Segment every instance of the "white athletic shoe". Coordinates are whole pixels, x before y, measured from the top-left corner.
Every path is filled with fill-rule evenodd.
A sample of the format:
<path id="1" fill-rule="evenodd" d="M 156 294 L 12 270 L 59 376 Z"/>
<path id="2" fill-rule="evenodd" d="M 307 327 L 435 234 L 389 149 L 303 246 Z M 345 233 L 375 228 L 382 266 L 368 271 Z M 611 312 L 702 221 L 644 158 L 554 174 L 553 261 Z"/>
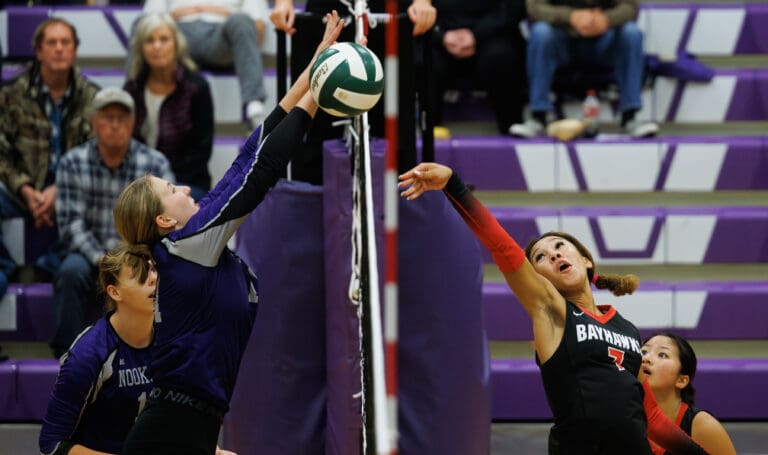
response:
<path id="1" fill-rule="evenodd" d="M 659 128 L 657 124 L 653 122 L 646 122 L 635 120 L 631 120 L 623 127 L 625 134 L 626 134 L 633 138 L 641 138 L 654 137 L 659 133 Z"/>
<path id="2" fill-rule="evenodd" d="M 516 137 L 527 138 L 533 138 L 543 136 L 545 132 L 544 126 L 538 121 L 531 118 L 522 123 L 510 125 L 509 134 Z"/>
<path id="3" fill-rule="evenodd" d="M 265 107 L 263 102 L 258 100 L 250 101 L 246 106 L 245 113 L 248 120 L 252 128 L 256 128 L 262 121 L 264 117 L 265 113 Z"/>

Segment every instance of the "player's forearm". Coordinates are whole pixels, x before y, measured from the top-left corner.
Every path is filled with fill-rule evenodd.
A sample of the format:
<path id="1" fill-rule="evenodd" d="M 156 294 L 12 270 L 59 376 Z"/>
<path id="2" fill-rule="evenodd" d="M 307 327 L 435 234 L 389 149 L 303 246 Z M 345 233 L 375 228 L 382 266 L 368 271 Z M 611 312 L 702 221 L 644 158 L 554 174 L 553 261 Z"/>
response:
<path id="1" fill-rule="evenodd" d="M 515 241 L 501 226 L 496 218 L 486 209 L 482 203 L 475 198 L 458 175 L 454 171 L 444 190 L 449 199 L 466 223 L 491 254 L 496 264 L 503 273 L 513 272 L 519 269 L 525 259 L 524 252 Z"/>
<path id="2" fill-rule="evenodd" d="M 646 413 L 648 437 L 654 442 L 668 451 L 674 454 L 706 455 L 708 453 L 695 442 L 680 428 L 665 415 L 658 406 L 648 381 L 643 381 L 644 397 L 643 405 Z"/>

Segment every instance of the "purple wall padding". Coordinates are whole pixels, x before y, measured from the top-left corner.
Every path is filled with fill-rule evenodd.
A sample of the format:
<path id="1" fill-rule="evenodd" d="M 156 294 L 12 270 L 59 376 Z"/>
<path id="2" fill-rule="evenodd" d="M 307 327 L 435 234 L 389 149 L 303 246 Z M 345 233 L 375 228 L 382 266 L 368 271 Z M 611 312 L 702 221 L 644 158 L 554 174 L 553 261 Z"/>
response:
<path id="1" fill-rule="evenodd" d="M 298 182 L 280 181 L 239 229 L 237 237 L 237 252 L 258 276 L 260 292 L 257 317 L 242 363 L 224 431 L 225 447 L 240 454 L 273 453 L 287 455 L 323 452 L 326 396 L 325 383 L 325 325 L 323 257 L 322 198 L 321 188 Z"/>
<path id="2" fill-rule="evenodd" d="M 399 454 L 481 454 L 490 451 L 490 387 L 488 354 L 482 322 L 480 303 L 482 272 L 478 246 L 473 236 L 441 193 L 431 193 L 414 202 L 401 201 L 399 212 L 399 347 L 398 358 Z M 334 279 L 329 273 L 326 287 L 328 302 L 329 405 L 328 438 L 353 444 L 359 436 L 359 403 L 350 397 L 359 387 L 358 351 L 357 342 L 349 342 L 348 336 L 357 337 L 357 323 L 353 308 L 346 304 L 348 282 L 351 226 L 350 165 L 346 150 L 340 142 L 326 142 L 324 165 L 327 270 L 335 270 Z M 383 141 L 373 143 L 374 200 L 381 206 L 382 194 Z M 327 453 L 360 453 L 355 447 L 346 452 L 334 441 L 327 446 Z M 332 348 L 330 334 L 338 332 L 337 346 Z M 376 209 L 377 228 L 381 228 L 381 211 Z M 380 245 L 384 233 L 379 229 L 376 240 Z M 346 416 L 353 421 L 341 420 Z"/>

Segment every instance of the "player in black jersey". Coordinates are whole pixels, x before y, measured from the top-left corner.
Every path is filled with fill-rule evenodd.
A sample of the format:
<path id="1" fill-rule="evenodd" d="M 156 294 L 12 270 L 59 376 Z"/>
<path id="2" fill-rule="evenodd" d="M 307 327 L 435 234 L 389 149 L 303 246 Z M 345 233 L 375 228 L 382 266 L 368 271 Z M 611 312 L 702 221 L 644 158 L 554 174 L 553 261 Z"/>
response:
<path id="1" fill-rule="evenodd" d="M 647 438 L 674 453 L 705 453 L 702 449 L 660 411 L 647 384 L 640 382 L 641 344 L 638 330 L 611 307 L 595 305 L 591 284 L 619 295 L 633 292 L 637 285 L 637 277 L 598 276 L 590 252 L 573 237 L 564 233 L 547 233 L 535 240 L 523 251 L 450 168 L 434 163 L 423 163 L 400 176 L 403 197 L 411 200 L 430 190 L 443 190 L 466 223 L 489 251 L 513 291 L 532 320 L 536 360 L 540 367 L 546 393 L 555 421 L 549 439 L 549 454 L 627 454 L 650 455 L 652 451 Z"/>
<path id="2" fill-rule="evenodd" d="M 697 367 L 697 359 L 694 350 L 686 340 L 676 334 L 664 332 L 648 338 L 642 348 L 642 369 L 661 410 L 712 455 L 735 455 L 736 451 L 727 432 L 716 418 L 707 412 L 694 407 L 695 388 L 693 384 Z M 662 454 L 665 450 L 654 448 L 654 453 Z"/>

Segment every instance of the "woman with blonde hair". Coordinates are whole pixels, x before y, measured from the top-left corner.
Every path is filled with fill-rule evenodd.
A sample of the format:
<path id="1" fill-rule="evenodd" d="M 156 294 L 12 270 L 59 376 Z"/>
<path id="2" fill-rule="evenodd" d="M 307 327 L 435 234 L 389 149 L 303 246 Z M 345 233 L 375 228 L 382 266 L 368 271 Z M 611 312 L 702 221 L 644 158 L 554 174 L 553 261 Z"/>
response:
<path id="1" fill-rule="evenodd" d="M 532 321 L 536 362 L 540 368 L 545 391 L 555 421 L 549 436 L 549 454 L 623 454 L 652 455 L 649 439 L 675 453 L 705 453 L 660 411 L 646 382 L 641 382 L 641 343 L 638 329 L 610 305 L 596 305 L 591 286 L 609 290 L 617 296 L 632 293 L 638 286 L 637 276 L 597 275 L 596 264 L 587 248 L 569 233 L 549 232 L 530 242 L 524 251 L 507 233 L 450 168 L 436 163 L 422 163 L 400 176 L 403 197 L 412 200 L 431 190 L 442 190 L 473 232 L 489 251 L 511 289 Z"/>
<path id="2" fill-rule="evenodd" d="M 148 371 L 153 330 L 153 308 L 157 276 L 148 247 L 144 245 L 122 245 L 108 252 L 99 263 L 99 284 L 106 297 L 106 315 L 80 334 L 61 360 L 61 366 L 41 429 L 39 437 L 40 452 L 44 454 L 68 455 L 103 453 L 120 453 L 125 438 L 146 401 L 152 385 Z"/>
<path id="3" fill-rule="evenodd" d="M 125 188 L 114 206 L 115 225 L 120 236 L 130 244 L 148 244 L 157 265 L 159 281 L 155 303 L 155 335 L 151 365 L 153 384 L 147 404 L 127 438 L 122 454 L 164 454 L 213 455 L 223 417 L 228 410 L 243 353 L 253 326 L 258 302 L 257 279 L 248 268 L 227 246 L 227 242 L 249 214 L 256 208 L 283 173 L 294 152 L 298 149 L 318 107 L 309 92 L 309 65 L 274 110 L 250 136 L 221 181 L 198 203 L 190 197 L 189 189 L 150 175 L 134 181 Z M 343 25 L 335 11 L 326 16 L 327 25 L 316 55 L 336 41 Z"/>
<path id="4" fill-rule="evenodd" d="M 166 13 L 151 13 L 142 17 L 135 26 L 130 45 L 130 64 L 124 89 L 133 97 L 135 104 L 135 124 L 133 134 L 134 138 L 162 152 L 168 159 L 179 184 L 189 186 L 194 199 L 198 200 L 210 189 L 211 181 L 208 164 L 212 151 L 214 131 L 214 114 L 212 97 L 208 83 L 197 71 L 197 67 L 189 56 L 187 41 L 170 15 Z"/>

